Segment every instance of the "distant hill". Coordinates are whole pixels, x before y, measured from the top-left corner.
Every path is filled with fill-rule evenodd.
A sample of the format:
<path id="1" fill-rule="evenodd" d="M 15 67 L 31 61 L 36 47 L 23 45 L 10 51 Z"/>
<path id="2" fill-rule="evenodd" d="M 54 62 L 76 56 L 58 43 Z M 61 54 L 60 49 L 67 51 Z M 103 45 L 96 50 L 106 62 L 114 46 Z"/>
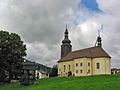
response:
<path id="1" fill-rule="evenodd" d="M 50 73 L 50 71 L 53 69 L 50 67 L 48 67 L 42 64 L 37 63 L 38 65 L 38 70 L 41 70 L 45 72 Z"/>
<path id="2" fill-rule="evenodd" d="M 25 61 L 28 63 L 33 63 L 37 65 L 38 65 L 38 70 L 48 73 L 51 73 L 49 72 L 53 69 L 50 67 L 48 67 L 42 64 L 38 63 L 28 60 Z"/>

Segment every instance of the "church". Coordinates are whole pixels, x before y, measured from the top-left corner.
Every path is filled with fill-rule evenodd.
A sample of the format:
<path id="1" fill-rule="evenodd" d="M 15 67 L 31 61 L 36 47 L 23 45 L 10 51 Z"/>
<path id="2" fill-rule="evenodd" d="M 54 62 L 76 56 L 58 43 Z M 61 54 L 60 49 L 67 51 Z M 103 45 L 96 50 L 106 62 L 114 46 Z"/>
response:
<path id="1" fill-rule="evenodd" d="M 68 33 L 69 34 L 67 29 L 67 27 L 65 31 L 64 35 L 65 34 L 63 42 L 62 40 L 61 51 L 61 58 L 58 62 L 58 76 L 62 77 L 65 76 L 83 76 L 96 75 L 107 74 L 111 74 L 111 60 L 110 60 L 111 58 L 102 47 L 102 45 L 101 40 L 102 42 L 100 35 L 98 35 L 96 44 L 95 46 L 83 49 L 74 51 L 72 51 L 72 47 L 71 42 L 68 37 Z"/>

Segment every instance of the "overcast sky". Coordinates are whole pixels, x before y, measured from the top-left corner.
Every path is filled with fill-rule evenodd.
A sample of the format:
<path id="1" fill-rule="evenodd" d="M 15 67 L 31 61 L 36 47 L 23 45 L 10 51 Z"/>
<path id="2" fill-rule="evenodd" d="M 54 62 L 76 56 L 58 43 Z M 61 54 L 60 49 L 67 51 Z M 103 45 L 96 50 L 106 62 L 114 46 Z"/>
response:
<path id="1" fill-rule="evenodd" d="M 102 41 L 103 47 L 108 54 L 112 57 L 111 62 L 111 66 L 113 67 L 120 68 L 120 58 L 119 60 L 120 52 L 120 44 L 119 40 L 120 36 L 119 30 L 120 26 L 120 12 L 119 8 L 120 4 L 119 0 L 66 0 L 0 0 L 0 29 L 6 31 L 18 33 L 21 37 L 24 42 L 27 46 L 27 57 L 25 57 L 29 60 L 38 62 L 46 65 L 51 66 L 57 62 L 60 58 L 60 48 L 61 42 L 63 39 L 66 24 L 68 25 L 69 35 L 69 37 L 72 43 L 73 48 L 73 52 L 75 50 L 91 47 L 95 45 L 95 42 L 98 34 L 97 32 L 99 28 L 100 30 Z M 101 25 L 103 26 L 101 29 Z"/>

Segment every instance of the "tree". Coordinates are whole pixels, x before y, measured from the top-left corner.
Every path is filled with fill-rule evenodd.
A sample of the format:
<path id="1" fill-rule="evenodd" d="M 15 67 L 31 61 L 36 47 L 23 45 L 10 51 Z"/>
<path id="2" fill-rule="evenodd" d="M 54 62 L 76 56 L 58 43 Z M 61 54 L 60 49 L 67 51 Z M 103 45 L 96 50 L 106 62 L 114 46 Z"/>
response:
<path id="1" fill-rule="evenodd" d="M 49 76 L 51 77 L 55 77 L 58 76 L 58 69 L 57 65 L 54 65 L 51 71 Z"/>
<path id="2" fill-rule="evenodd" d="M 18 34 L 14 33 L 10 33 L 6 31 L 0 31 L 0 68 L 1 68 L 9 73 L 9 79 L 11 80 L 13 77 L 14 75 L 15 77 L 19 74 L 20 74 L 21 63 L 24 61 L 24 58 L 22 57 L 26 56 L 26 46 L 23 42 Z"/>

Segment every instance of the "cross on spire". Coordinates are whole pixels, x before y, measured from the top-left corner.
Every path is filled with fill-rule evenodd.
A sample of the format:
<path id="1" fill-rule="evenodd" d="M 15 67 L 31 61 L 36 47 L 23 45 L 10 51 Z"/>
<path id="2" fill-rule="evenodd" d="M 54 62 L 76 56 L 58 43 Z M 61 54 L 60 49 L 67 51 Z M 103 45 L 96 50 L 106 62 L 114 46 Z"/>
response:
<path id="1" fill-rule="evenodd" d="M 100 38 L 100 30 L 98 30 L 98 35 Z"/>

